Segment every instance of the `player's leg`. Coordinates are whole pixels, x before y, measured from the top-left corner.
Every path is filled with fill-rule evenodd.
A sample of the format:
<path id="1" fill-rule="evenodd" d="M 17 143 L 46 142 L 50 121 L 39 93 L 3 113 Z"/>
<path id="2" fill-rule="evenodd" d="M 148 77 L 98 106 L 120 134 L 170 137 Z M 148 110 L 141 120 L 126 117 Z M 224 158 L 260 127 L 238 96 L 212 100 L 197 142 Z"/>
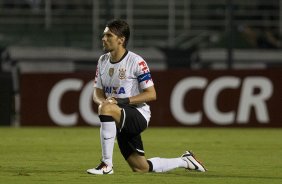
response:
<path id="1" fill-rule="evenodd" d="M 121 108 L 114 104 L 106 103 L 104 104 L 99 106 L 99 117 L 101 122 L 100 135 L 102 150 L 102 161 L 111 166 L 113 165 L 112 161 L 114 144 L 115 139 L 116 135 L 116 124 L 118 124 L 120 119 L 121 113 Z"/>
<path id="2" fill-rule="evenodd" d="M 142 172 L 140 173 L 149 172 L 165 172 L 178 168 L 183 168 L 196 171 L 205 172 L 206 170 L 202 164 L 198 161 L 192 153 L 188 151 L 180 157 L 174 158 L 163 158 L 155 157 L 147 160 L 143 154 L 139 152 L 131 150 L 132 152 L 126 159 L 129 165 L 134 172 Z M 138 142 L 136 140 L 132 142 Z M 122 155 L 126 155 L 126 153 Z"/>
<path id="3" fill-rule="evenodd" d="M 170 159 L 165 158 L 161 158 L 157 157 L 146 160 L 145 156 L 142 156 L 137 153 L 133 153 L 128 157 L 127 161 L 129 165 L 135 173 L 136 172 L 143 172 L 141 173 L 148 172 L 165 172 L 178 168 L 186 168 L 187 166 L 187 164 L 183 159 L 179 158 L 168 158 Z"/>
<path id="4" fill-rule="evenodd" d="M 147 172 L 151 171 L 156 172 L 166 172 L 176 168 L 183 168 L 200 171 L 205 171 L 204 167 L 195 159 L 194 155 L 189 152 L 185 152 L 185 154 L 180 157 L 176 158 L 161 158 L 157 157 L 146 160 L 142 141 L 140 133 L 147 128 L 147 123 L 145 119 L 139 111 L 133 108 L 126 107 L 121 110 L 121 119 L 120 121 L 122 125 L 118 131 L 117 136 L 118 143 L 122 154 L 126 160 L 133 171 L 138 172 Z"/>
<path id="5" fill-rule="evenodd" d="M 148 159 L 148 162 L 150 166 L 150 171 L 155 172 L 165 172 L 178 168 L 183 168 L 191 170 L 193 170 L 201 172 L 205 172 L 206 170 L 204 167 L 195 157 L 190 151 L 186 151 L 181 157 L 173 158 L 164 158 L 156 157 Z"/>
<path id="6" fill-rule="evenodd" d="M 121 111 L 121 120 L 120 118 L 121 125 L 118 129 L 117 135 L 117 139 L 120 150 L 124 158 L 128 163 L 132 170 L 136 172 L 148 172 L 149 170 L 149 166 L 147 161 L 144 155 L 145 154 L 141 137 L 140 135 L 142 131 L 144 131 L 147 127 L 147 122 L 145 118 L 143 116 L 136 108 L 128 106 L 125 106 Z"/>
<path id="7" fill-rule="evenodd" d="M 103 103 L 105 104 L 100 105 L 98 110 L 101 123 L 100 130 L 100 138 L 102 150 L 102 159 L 100 164 L 95 168 L 87 170 L 88 173 L 93 174 L 112 174 L 113 172 L 113 161 L 112 163 L 113 153 L 114 143 L 116 135 L 116 123 L 119 123 L 120 115 L 121 110 L 117 105 L 108 103 Z"/>
<path id="8" fill-rule="evenodd" d="M 121 118 L 122 125 L 120 129 L 118 129 L 117 138 L 120 150 L 125 159 L 128 163 L 131 168 L 134 172 L 142 172 L 142 173 L 151 171 L 158 172 L 164 172 L 181 166 L 186 168 L 187 163 L 180 158 L 174 159 L 170 159 L 154 158 L 148 161 L 147 160 L 144 155 L 145 155 L 143 144 L 140 133 L 147 128 L 147 122 L 140 112 L 134 108 L 126 107 L 122 109 Z"/>
<path id="9" fill-rule="evenodd" d="M 130 146 L 120 146 L 120 148 L 129 165 L 134 172 L 142 172 L 140 173 L 149 172 L 165 172 L 178 168 L 182 168 L 200 171 L 205 171 L 205 170 L 202 165 L 201 165 L 195 160 L 194 156 L 189 153 L 191 152 L 186 152 L 185 154 L 180 157 L 174 158 L 165 158 L 155 157 L 147 160 L 144 155 L 144 152 L 143 152 L 139 150 L 144 148 L 143 147 L 142 142 L 140 134 L 139 136 L 127 139 L 127 144 L 128 142 Z M 127 148 L 132 147 L 136 149 L 129 149 Z M 120 140 L 120 135 L 118 135 L 118 140 Z"/>
<path id="10" fill-rule="evenodd" d="M 132 170 L 132 171 L 136 172 L 145 173 L 150 171 L 150 166 L 145 157 L 146 156 L 143 156 L 137 153 L 138 152 L 134 152 L 128 157 L 127 161 Z"/>

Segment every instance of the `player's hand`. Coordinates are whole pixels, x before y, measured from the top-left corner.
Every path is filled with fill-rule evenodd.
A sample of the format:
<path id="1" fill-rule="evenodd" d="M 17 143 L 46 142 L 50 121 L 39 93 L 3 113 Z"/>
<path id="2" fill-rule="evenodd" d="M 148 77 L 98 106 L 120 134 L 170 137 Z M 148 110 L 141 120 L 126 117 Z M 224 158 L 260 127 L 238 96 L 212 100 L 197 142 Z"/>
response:
<path id="1" fill-rule="evenodd" d="M 115 99 L 117 103 L 117 105 L 128 105 L 130 102 L 129 98 L 115 98 Z"/>
<path id="2" fill-rule="evenodd" d="M 117 102 L 115 98 L 113 97 L 109 97 L 106 99 L 106 103 L 117 104 Z"/>

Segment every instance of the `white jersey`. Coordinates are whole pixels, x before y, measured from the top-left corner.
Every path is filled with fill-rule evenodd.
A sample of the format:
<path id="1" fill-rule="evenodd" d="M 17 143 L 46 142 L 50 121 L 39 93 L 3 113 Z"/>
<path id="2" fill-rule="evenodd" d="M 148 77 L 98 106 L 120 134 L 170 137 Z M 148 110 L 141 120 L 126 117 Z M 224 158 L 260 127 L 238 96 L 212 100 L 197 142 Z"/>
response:
<path id="1" fill-rule="evenodd" d="M 94 87 L 102 89 L 107 97 L 125 98 L 135 96 L 141 93 L 145 89 L 149 87 L 154 85 L 153 80 L 152 82 L 150 71 L 148 66 L 144 59 L 138 55 L 130 51 L 126 51 L 123 57 L 117 62 L 111 62 L 111 58 L 110 53 L 106 53 L 100 57 L 98 62 L 94 84 Z M 141 104 L 138 104 L 136 108 L 143 115 L 145 119 L 149 122 L 151 116 L 150 107 L 145 103 Z"/>

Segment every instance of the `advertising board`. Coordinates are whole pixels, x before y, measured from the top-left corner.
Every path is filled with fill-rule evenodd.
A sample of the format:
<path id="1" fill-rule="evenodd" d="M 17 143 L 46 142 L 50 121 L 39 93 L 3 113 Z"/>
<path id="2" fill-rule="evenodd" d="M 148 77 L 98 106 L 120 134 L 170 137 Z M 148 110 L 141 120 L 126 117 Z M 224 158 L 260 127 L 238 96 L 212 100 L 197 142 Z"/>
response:
<path id="1" fill-rule="evenodd" d="M 149 103 L 152 113 L 150 126 L 168 126 L 223 127 L 282 127 L 282 100 L 281 96 L 282 92 L 282 70 L 198 70 L 200 71 L 180 70 L 156 71 L 152 73 L 157 93 L 157 101 Z M 21 113 L 20 118 L 22 126 L 99 126 L 99 119 L 97 113 L 97 105 L 93 103 L 92 99 L 93 87 L 93 80 L 95 73 L 66 73 L 48 74 L 23 74 L 21 77 Z"/>

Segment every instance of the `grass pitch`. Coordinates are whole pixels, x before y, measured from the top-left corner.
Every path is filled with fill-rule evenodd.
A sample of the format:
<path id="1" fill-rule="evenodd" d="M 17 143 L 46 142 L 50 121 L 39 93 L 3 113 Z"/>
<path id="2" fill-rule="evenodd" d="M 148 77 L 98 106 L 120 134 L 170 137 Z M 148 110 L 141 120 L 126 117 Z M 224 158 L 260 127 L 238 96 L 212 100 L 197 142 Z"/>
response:
<path id="1" fill-rule="evenodd" d="M 185 184 L 183 183 L 218 184 L 263 184 L 268 183 L 275 184 L 282 183 L 282 129 L 234 129 L 214 128 L 210 129 L 206 128 L 150 128 L 143 133 L 143 140 L 147 158 L 158 156 L 161 157 L 178 157 L 187 149 L 192 150 L 208 169 L 207 173 L 188 172 L 183 169 L 177 169 L 167 173 L 162 173 L 158 174 L 154 173 L 144 174 L 133 173 L 122 157 L 116 143 L 114 153 L 114 175 L 94 176 L 86 173 L 86 169 L 96 166 L 99 162 L 101 157 L 101 152 L 99 136 L 99 128 L 86 127 L 88 128 L 0 128 L 0 183 L 7 184 L 28 183 L 26 184 L 55 183 L 66 184 L 101 183 L 106 184 L 110 183 L 159 184 Z"/>

